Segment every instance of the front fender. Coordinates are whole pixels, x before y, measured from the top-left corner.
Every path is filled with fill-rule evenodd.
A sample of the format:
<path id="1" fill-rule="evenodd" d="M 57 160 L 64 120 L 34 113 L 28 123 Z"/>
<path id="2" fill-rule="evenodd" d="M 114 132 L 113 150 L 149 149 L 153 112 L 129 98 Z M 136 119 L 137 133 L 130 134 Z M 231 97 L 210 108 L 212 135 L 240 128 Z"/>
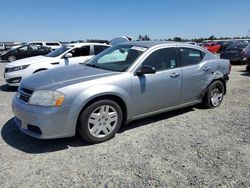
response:
<path id="1" fill-rule="evenodd" d="M 127 110 L 127 118 L 130 118 L 131 116 L 130 111 L 131 113 L 131 103 L 130 94 L 128 93 L 122 88 L 116 86 L 110 85 L 98 85 L 89 88 L 85 90 L 80 94 L 77 96 L 73 103 L 73 109 L 72 107 L 70 113 L 72 116 L 70 117 L 74 116 L 75 124 L 76 126 L 77 120 L 84 106 L 90 101 L 98 97 L 104 96 L 107 95 L 114 95 L 122 99 L 124 102 L 126 106 Z"/>

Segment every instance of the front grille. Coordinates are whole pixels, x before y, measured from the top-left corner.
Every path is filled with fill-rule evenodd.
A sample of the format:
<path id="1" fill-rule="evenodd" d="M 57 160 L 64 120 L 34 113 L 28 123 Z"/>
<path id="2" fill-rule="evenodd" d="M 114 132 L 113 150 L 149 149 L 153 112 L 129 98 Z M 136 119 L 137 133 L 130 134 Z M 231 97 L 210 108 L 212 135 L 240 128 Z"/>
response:
<path id="1" fill-rule="evenodd" d="M 26 88 L 20 87 L 20 88 L 18 92 L 20 93 L 20 97 L 19 98 L 23 101 L 27 103 L 29 100 L 33 92 L 32 90 Z"/>
<path id="2" fill-rule="evenodd" d="M 41 135 L 42 133 L 40 128 L 34 125 L 28 124 L 27 126 L 28 130 L 29 130 L 37 134 Z"/>
<path id="3" fill-rule="evenodd" d="M 28 102 L 30 97 L 30 96 L 20 93 L 20 99 L 24 101 L 24 102 Z"/>
<path id="4" fill-rule="evenodd" d="M 22 78 L 23 77 L 15 77 L 17 78 L 6 79 L 7 84 L 8 83 L 12 83 L 12 84 L 16 83 L 20 83 L 20 82 Z"/>

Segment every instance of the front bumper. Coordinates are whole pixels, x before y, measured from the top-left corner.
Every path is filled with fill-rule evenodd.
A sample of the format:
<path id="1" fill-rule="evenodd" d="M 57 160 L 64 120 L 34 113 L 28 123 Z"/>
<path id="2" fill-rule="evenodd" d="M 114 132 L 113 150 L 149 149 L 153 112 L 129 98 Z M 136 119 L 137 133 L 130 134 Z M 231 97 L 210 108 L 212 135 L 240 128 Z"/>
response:
<path id="1" fill-rule="evenodd" d="M 11 86 L 19 86 L 19 84 L 23 76 L 23 71 L 13 71 L 15 72 L 10 72 L 4 73 L 4 77 L 7 84 Z"/>
<path id="2" fill-rule="evenodd" d="M 74 136 L 75 134 L 75 129 L 76 125 L 72 124 L 73 120 L 69 114 L 71 106 L 51 107 L 45 107 L 41 106 L 29 105 L 14 96 L 12 102 L 12 109 L 15 116 L 14 119 L 17 126 L 21 131 L 33 137 L 43 139 L 47 139 L 67 137 Z M 40 130 L 40 133 L 34 129 L 30 129 L 30 125 Z"/>

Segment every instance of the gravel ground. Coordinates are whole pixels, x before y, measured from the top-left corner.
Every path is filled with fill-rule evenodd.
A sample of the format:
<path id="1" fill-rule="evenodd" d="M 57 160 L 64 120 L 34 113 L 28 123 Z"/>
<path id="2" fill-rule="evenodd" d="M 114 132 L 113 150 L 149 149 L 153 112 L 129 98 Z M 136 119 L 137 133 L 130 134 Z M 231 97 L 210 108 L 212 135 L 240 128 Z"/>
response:
<path id="1" fill-rule="evenodd" d="M 191 107 L 132 122 L 121 130 L 114 139 L 101 144 L 89 145 L 77 137 L 52 140 L 38 140 L 25 135 L 16 128 L 13 122 L 13 115 L 11 109 L 11 99 L 16 90 L 6 86 L 2 76 L 5 64 L 0 62 L 0 127 L 1 131 L 0 146 L 0 187 L 129 187 L 250 187 L 250 74 L 244 73 L 245 66 L 233 66 L 228 85 L 228 91 L 221 106 L 215 109 L 203 109 L 196 107 Z"/>

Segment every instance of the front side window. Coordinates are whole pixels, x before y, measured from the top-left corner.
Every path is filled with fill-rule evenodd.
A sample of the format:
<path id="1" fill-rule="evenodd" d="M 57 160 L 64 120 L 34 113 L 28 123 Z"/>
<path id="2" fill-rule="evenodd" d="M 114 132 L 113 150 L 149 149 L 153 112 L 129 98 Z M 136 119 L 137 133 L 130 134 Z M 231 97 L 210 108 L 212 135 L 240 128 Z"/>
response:
<path id="1" fill-rule="evenodd" d="M 175 48 L 163 48 L 165 49 L 160 49 L 156 51 L 149 55 L 149 57 L 144 61 L 142 65 L 148 65 L 155 68 L 157 72 L 158 71 L 174 68 L 178 66 L 177 65 L 175 54 Z"/>
<path id="2" fill-rule="evenodd" d="M 179 53 L 180 59 L 182 66 L 186 66 L 193 65 L 200 63 L 205 55 L 205 53 L 199 50 L 194 49 L 190 48 L 179 48 Z"/>
<path id="3" fill-rule="evenodd" d="M 65 46 L 63 46 L 59 48 L 49 53 L 50 54 L 44 55 L 47 57 L 58 57 L 59 56 L 70 49 L 72 47 Z"/>
<path id="4" fill-rule="evenodd" d="M 20 51 L 27 51 L 28 50 L 28 46 L 22 46 L 24 47 L 20 47 L 19 50 Z"/>
<path id="5" fill-rule="evenodd" d="M 86 66 L 90 66 L 103 69 L 114 71 L 123 72 L 127 70 L 136 60 L 138 58 L 142 55 L 141 54 L 147 50 L 147 48 L 138 46 L 128 45 L 118 45 L 110 48 L 102 52 L 86 63 Z"/>

